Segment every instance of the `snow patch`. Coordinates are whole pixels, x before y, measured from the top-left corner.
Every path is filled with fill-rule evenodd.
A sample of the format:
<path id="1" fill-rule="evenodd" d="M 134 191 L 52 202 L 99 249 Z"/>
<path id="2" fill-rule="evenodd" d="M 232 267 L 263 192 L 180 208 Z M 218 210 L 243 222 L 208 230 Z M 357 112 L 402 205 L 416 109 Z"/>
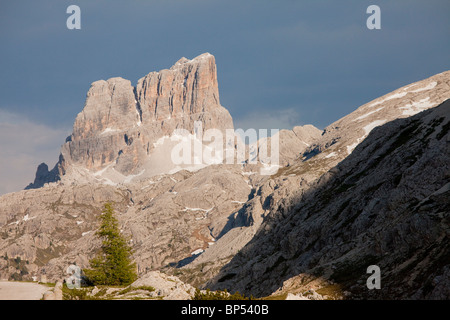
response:
<path id="1" fill-rule="evenodd" d="M 365 129 L 365 134 L 366 136 L 370 133 L 372 129 L 385 123 L 386 123 L 386 120 L 376 120 L 363 127 L 364 131 Z"/>
<path id="2" fill-rule="evenodd" d="M 258 174 L 258 172 L 251 171 L 247 172 L 242 171 L 241 174 L 245 176 L 249 176 L 254 174 Z"/>
<path id="3" fill-rule="evenodd" d="M 325 158 L 329 158 L 337 156 L 337 153 L 336 152 L 332 152 L 326 156 L 325 157 Z"/>
<path id="4" fill-rule="evenodd" d="M 384 109 L 384 107 L 380 107 L 382 108 L 379 108 L 373 111 L 369 112 L 368 113 L 354 119 L 353 121 L 358 121 L 363 119 L 374 113 L 375 113 L 383 109 Z"/>
<path id="5" fill-rule="evenodd" d="M 411 116 L 430 108 L 433 107 L 434 103 L 433 103 L 428 100 L 431 98 L 427 97 L 425 98 L 420 100 L 416 102 L 412 102 L 411 104 L 408 104 L 403 107 L 399 108 L 404 110 L 402 114 L 404 115 Z"/>
<path id="6" fill-rule="evenodd" d="M 260 169 L 260 174 L 263 175 L 271 175 L 276 174 L 281 166 L 276 164 L 269 164 L 263 163 L 263 167 L 261 168 Z"/>
<path id="7" fill-rule="evenodd" d="M 359 139 L 358 138 L 357 142 L 354 143 L 348 146 L 347 147 L 347 153 L 349 154 L 353 153 L 352 152 L 356 147 L 359 143 Z"/>
<path id="8" fill-rule="evenodd" d="M 108 133 L 120 131 L 118 129 L 114 129 L 109 127 L 107 128 L 102 132 L 101 133 L 100 135 L 103 135 Z"/>
<path id="9" fill-rule="evenodd" d="M 100 170 L 94 173 L 94 175 L 95 177 L 100 176 L 108 169 L 114 164 L 112 162 L 111 164 Z"/>
<path id="10" fill-rule="evenodd" d="M 215 207 L 211 207 L 210 209 L 194 208 L 185 207 L 182 211 L 186 212 L 187 211 L 202 211 L 208 213 Z"/>
<path id="11" fill-rule="evenodd" d="M 202 249 L 198 249 L 196 250 L 192 252 L 191 251 L 191 255 L 198 255 L 204 252 L 204 250 Z"/>
<path id="12" fill-rule="evenodd" d="M 156 148 L 158 146 L 160 146 L 164 144 L 165 139 L 169 139 L 171 137 L 167 136 L 164 136 L 160 138 L 154 143 L 153 142 L 153 146 Z"/>
<path id="13" fill-rule="evenodd" d="M 433 89 L 437 84 L 437 81 L 436 83 L 435 81 L 430 83 L 424 87 L 411 91 L 409 91 L 415 93 L 418 92 L 425 91 Z"/>
<path id="14" fill-rule="evenodd" d="M 130 183 L 132 180 L 133 179 L 136 177 L 141 176 L 145 171 L 145 169 L 143 170 L 139 173 L 134 175 L 130 175 L 126 176 L 126 177 L 123 182 L 126 183 Z"/>
<path id="15" fill-rule="evenodd" d="M 346 146 L 348 155 L 349 154 L 351 154 L 358 144 L 362 142 L 374 128 L 383 124 L 386 123 L 387 120 L 383 119 L 384 120 L 376 120 L 363 127 L 365 133 L 366 134 L 356 140 L 356 142 L 350 145 Z"/>
<path id="16" fill-rule="evenodd" d="M 109 179 L 105 178 L 102 179 L 105 181 L 102 181 L 103 184 L 113 186 L 118 186 L 118 183 L 116 183 Z"/>
<path id="17" fill-rule="evenodd" d="M 147 185 L 142 187 L 141 190 L 143 190 L 149 187 L 154 184 L 155 184 L 155 182 L 151 180 L 147 182 L 149 184 Z"/>
<path id="18" fill-rule="evenodd" d="M 369 105 L 368 107 L 373 107 L 375 106 L 383 103 L 390 100 L 400 98 L 405 96 L 408 92 L 407 92 L 403 91 L 405 92 L 401 92 L 389 95 L 389 96 L 377 102 L 375 102 Z"/>

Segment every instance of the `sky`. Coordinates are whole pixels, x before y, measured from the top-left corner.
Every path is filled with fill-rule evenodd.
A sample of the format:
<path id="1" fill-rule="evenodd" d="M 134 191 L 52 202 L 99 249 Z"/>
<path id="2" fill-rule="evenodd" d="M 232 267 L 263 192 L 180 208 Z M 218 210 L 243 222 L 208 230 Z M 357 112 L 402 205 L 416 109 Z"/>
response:
<path id="1" fill-rule="evenodd" d="M 71 132 L 76 115 L 82 110 L 90 84 L 97 80 L 120 76 L 136 84 L 138 79 L 153 71 L 169 68 L 181 57 L 193 58 L 205 52 L 213 54 L 216 58 L 221 104 L 230 111 L 236 128 L 275 129 L 289 129 L 297 125 L 312 124 L 321 129 L 349 113 L 365 103 L 400 87 L 450 69 L 450 19 L 450 0 L 373 0 L 309 1 L 291 0 L 87 0 L 83 1 L 71 0 L 10 1 L 0 0 L 0 194 L 20 190 L 33 180 L 37 166 L 44 161 L 52 168 L 58 160 L 60 147 Z M 381 30 L 369 30 L 365 24 L 370 15 L 365 12 L 371 4 L 379 5 L 381 12 Z M 81 30 L 68 30 L 66 22 L 70 15 L 65 11 L 69 5 L 78 5 L 81 10 Z"/>

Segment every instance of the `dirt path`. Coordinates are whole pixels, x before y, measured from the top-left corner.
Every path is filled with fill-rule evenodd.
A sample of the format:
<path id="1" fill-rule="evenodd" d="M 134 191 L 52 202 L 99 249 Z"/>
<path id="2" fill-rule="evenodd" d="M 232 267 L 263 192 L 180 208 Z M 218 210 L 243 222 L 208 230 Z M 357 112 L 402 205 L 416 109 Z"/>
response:
<path id="1" fill-rule="evenodd" d="M 203 242 L 202 250 L 206 250 L 207 247 L 208 249 L 209 243 L 213 240 L 209 239 L 202 234 L 201 233 L 202 229 L 207 225 L 204 225 L 198 228 L 193 231 L 192 236 L 199 240 Z"/>
<path id="2" fill-rule="evenodd" d="M 34 283 L 20 282 L 16 282 L 0 281 L 0 300 L 37 300 L 41 299 L 44 293 L 50 289 L 45 286 Z"/>

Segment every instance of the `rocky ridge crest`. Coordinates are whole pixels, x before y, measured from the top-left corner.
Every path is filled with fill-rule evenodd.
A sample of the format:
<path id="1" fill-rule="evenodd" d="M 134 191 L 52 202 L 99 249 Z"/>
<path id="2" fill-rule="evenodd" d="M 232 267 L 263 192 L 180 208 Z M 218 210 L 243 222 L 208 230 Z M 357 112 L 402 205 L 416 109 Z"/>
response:
<path id="1" fill-rule="evenodd" d="M 44 275 L 51 279 L 62 279 L 68 264 L 75 263 L 83 268 L 100 244 L 94 235 L 102 205 L 108 201 L 113 202 L 124 232 L 131 237 L 140 276 L 156 270 L 178 275 L 182 280 L 198 287 L 225 288 L 255 295 L 266 295 L 276 292 L 304 293 L 300 283 L 314 283 L 314 290 L 329 286 L 346 285 L 355 294 L 360 294 L 353 283 L 339 281 L 339 269 L 343 275 L 349 264 L 372 255 L 378 257 L 394 279 L 402 269 L 398 264 L 413 258 L 402 251 L 391 259 L 380 257 L 364 241 L 369 235 L 362 231 L 368 223 L 390 231 L 379 240 L 370 243 L 385 249 L 400 241 L 410 241 L 412 250 L 425 260 L 417 260 L 422 267 L 428 259 L 437 263 L 447 248 L 434 250 L 443 229 L 432 219 L 417 218 L 424 205 L 431 205 L 431 211 L 445 225 L 447 211 L 440 208 L 448 197 L 443 179 L 448 179 L 445 158 L 448 154 L 448 103 L 435 107 L 450 98 L 450 72 L 445 72 L 404 87 L 368 103 L 329 126 L 322 132 L 309 125 L 279 132 L 281 168 L 272 176 L 260 176 L 257 166 L 247 164 L 211 165 L 191 170 L 165 167 L 152 171 L 155 164 L 163 164 L 171 144 L 164 146 L 174 128 L 184 128 L 193 134 L 195 120 L 201 121 L 204 129 L 213 127 L 222 130 L 232 127 L 231 115 L 219 103 L 214 57 L 207 53 L 191 60 L 181 58 L 172 68 L 146 75 L 134 89 L 128 80 L 115 78 L 94 83 L 89 91 L 85 107 L 75 121 L 73 133 L 63 146 L 59 162 L 50 172 L 54 180 L 46 180 L 46 166 L 40 166 L 39 178 L 32 187 L 39 188 L 0 196 L 0 277 L 30 279 Z M 418 230 L 429 228 L 436 231 L 435 235 L 425 235 L 438 258 L 434 259 L 421 249 L 417 238 L 403 236 L 416 220 Z M 437 282 L 449 272 L 442 269 L 433 274 L 420 266 L 413 271 L 421 276 L 419 283 Z M 432 290 L 424 293 L 412 285 L 407 295 L 420 297 L 445 297 L 445 287 L 435 284 Z M 385 208 L 383 202 L 400 209 L 402 222 L 397 228 L 392 228 L 397 212 Z M 391 150 L 395 161 L 388 165 L 390 157 L 378 158 L 402 140 L 401 147 Z M 401 211 L 407 203 L 417 203 L 413 211 Z M 381 208 L 382 212 L 374 222 L 366 219 Z M 375 190 L 373 185 L 358 182 L 376 180 L 381 185 Z M 416 138 L 402 136 L 400 132 L 418 133 Z M 331 188 L 341 191 L 335 200 Z M 330 278 L 322 282 L 316 280 L 323 275 Z M 422 173 L 414 174 L 415 165 Z M 394 190 L 392 199 L 387 190 Z"/>

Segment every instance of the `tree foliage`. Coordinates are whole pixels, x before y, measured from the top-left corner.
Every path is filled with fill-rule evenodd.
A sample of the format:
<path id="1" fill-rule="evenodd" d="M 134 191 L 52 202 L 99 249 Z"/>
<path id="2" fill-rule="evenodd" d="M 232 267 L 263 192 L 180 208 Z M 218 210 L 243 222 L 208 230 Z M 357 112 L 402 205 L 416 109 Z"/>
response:
<path id="1" fill-rule="evenodd" d="M 90 262 L 91 269 L 84 270 L 84 272 L 90 282 L 95 285 L 126 285 L 130 284 L 137 279 L 136 268 L 136 264 L 131 261 L 132 248 L 128 245 L 127 240 L 120 232 L 118 221 L 115 216 L 114 210 L 111 203 L 106 203 L 100 217 L 101 223 L 99 230 L 96 233 L 102 240 L 101 252 L 94 258 Z"/>
<path id="2" fill-rule="evenodd" d="M 253 296 L 247 297 L 246 297 L 238 292 L 237 291 L 233 294 L 229 294 L 226 290 L 221 291 L 223 290 L 212 291 L 208 289 L 204 292 L 202 292 L 198 289 L 196 289 L 196 291 L 192 299 L 193 300 L 254 300 Z"/>

